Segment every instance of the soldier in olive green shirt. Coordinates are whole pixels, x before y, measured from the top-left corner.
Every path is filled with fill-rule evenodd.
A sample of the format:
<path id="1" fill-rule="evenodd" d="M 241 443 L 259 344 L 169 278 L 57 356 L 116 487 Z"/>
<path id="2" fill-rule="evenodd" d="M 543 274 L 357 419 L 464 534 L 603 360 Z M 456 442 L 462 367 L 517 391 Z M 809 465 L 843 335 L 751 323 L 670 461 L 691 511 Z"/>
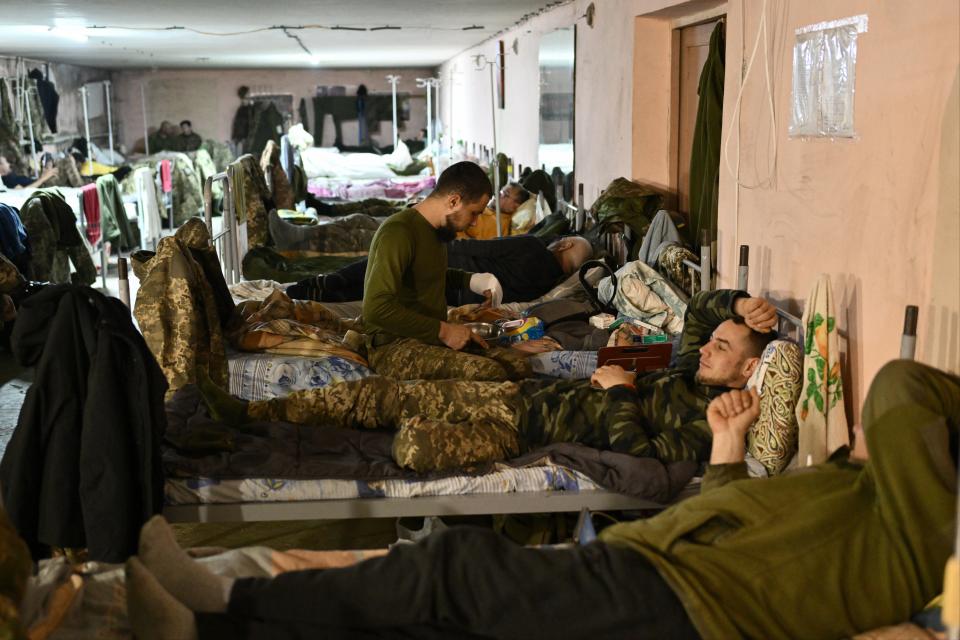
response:
<path id="1" fill-rule="evenodd" d="M 432 194 L 414 207 L 393 215 L 379 227 L 371 243 L 364 287 L 362 314 L 369 360 L 373 369 L 381 375 L 400 380 L 432 379 L 504 380 L 528 377 L 533 374 L 525 356 L 513 350 L 489 346 L 467 327 L 446 322 L 446 283 L 448 278 L 461 288 L 489 296 L 494 307 L 499 305 L 503 290 L 493 274 L 474 274 L 447 268 L 447 243 L 460 231 L 474 225 L 492 191 L 488 179 L 479 166 L 468 161 L 453 164 L 442 173 Z"/>

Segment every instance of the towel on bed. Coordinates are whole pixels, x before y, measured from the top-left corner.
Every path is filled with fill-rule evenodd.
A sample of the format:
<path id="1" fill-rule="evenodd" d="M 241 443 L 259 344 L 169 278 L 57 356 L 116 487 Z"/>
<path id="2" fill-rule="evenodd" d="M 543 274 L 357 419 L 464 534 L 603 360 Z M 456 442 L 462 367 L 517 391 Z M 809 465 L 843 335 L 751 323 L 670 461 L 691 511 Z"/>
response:
<path id="1" fill-rule="evenodd" d="M 264 301 L 248 301 L 236 306 L 242 322 L 230 335 L 232 345 L 241 351 L 257 351 L 276 354 L 315 357 L 327 355 L 340 357 L 367 366 L 366 360 L 342 342 L 342 337 L 347 330 L 353 327 L 353 322 L 343 320 L 320 303 L 309 301 L 291 300 L 283 291 L 275 290 Z"/>
<path id="2" fill-rule="evenodd" d="M 799 446 L 797 461 L 800 466 L 816 465 L 824 462 L 838 448 L 849 445 L 848 425 L 844 407 L 838 331 L 829 276 L 824 274 L 819 277 L 808 298 L 802 320 L 805 339 L 803 367 L 803 387 L 796 410 L 799 427 Z"/>

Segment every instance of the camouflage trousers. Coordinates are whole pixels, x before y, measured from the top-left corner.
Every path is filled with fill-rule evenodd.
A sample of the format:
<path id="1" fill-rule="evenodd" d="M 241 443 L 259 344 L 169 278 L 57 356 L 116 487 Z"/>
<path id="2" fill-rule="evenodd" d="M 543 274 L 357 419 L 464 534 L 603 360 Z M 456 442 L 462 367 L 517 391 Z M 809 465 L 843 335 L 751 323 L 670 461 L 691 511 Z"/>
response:
<path id="1" fill-rule="evenodd" d="M 453 380 L 400 382 L 376 375 L 365 379 L 334 384 L 324 388 L 299 391 L 285 397 L 248 403 L 247 413 L 250 418 L 266 421 L 284 421 L 299 424 L 361 429 L 397 429 L 393 445 L 393 457 L 399 465 L 421 472 L 466 468 L 476 464 L 514 457 L 519 454 L 518 429 L 519 417 L 518 386 L 510 382 L 484 382 Z"/>
<path id="2" fill-rule="evenodd" d="M 440 345 L 430 345 L 412 338 L 404 338 L 379 346 L 368 345 L 368 360 L 372 368 L 380 375 L 399 380 L 443 380 L 450 379 L 484 381 L 518 380 L 532 377 L 533 373 L 526 355 L 510 348 L 494 347 L 484 350 L 472 347 L 459 351 Z"/>

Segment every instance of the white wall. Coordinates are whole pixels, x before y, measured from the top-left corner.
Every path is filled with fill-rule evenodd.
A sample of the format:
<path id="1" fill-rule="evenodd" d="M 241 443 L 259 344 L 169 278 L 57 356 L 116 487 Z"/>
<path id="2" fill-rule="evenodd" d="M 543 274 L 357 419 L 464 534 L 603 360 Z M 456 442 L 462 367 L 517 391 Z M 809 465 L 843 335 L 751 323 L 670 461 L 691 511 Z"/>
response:
<path id="1" fill-rule="evenodd" d="M 434 69 L 420 68 L 386 69 L 299 69 L 281 70 L 259 69 L 204 69 L 117 70 L 113 73 L 115 97 L 115 117 L 128 147 L 144 137 L 143 109 L 140 90 L 141 84 L 146 88 L 148 126 L 157 127 L 164 119 L 176 123 L 183 119 L 191 120 L 194 128 L 200 135 L 224 141 L 229 139 L 234 116 L 241 103 L 236 90 L 242 85 L 260 92 L 293 93 L 295 114 L 301 98 L 312 96 L 317 85 L 342 85 L 352 91 L 363 82 L 371 93 L 390 92 L 387 75 L 401 75 L 398 91 L 411 93 L 411 120 L 400 131 L 401 138 L 417 137 L 426 122 L 424 90 L 416 87 L 415 79 L 434 75 Z M 381 144 L 391 144 L 393 127 L 388 123 L 371 136 Z M 356 122 L 342 127 L 346 144 L 356 140 Z"/>
<path id="2" fill-rule="evenodd" d="M 584 183 L 586 200 L 590 203 L 614 178 L 631 175 L 634 17 L 684 2 L 677 0 L 595 0 L 596 12 L 594 27 L 588 27 L 583 17 L 591 0 L 576 0 L 546 12 L 456 56 L 442 65 L 440 73 L 445 85 L 440 114 L 448 130 L 451 123 L 451 90 L 453 99 L 452 138 L 492 146 L 489 71 L 475 71 L 472 56 L 482 54 L 492 61 L 497 52 L 499 39 L 505 42 L 506 108 L 498 111 L 498 148 L 524 166 L 537 164 L 539 131 L 539 42 L 541 35 L 573 24 L 577 26 L 575 118 L 575 170 L 577 182 Z M 511 48 L 515 39 L 519 47 L 516 55 Z"/>

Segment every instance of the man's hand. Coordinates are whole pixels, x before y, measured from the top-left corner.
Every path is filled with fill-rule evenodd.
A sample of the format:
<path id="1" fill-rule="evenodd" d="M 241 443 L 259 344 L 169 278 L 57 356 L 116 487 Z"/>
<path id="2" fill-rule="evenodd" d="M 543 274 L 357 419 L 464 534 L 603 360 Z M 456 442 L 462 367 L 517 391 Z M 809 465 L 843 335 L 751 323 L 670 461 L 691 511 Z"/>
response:
<path id="1" fill-rule="evenodd" d="M 511 348 L 524 353 L 531 354 L 535 354 L 561 350 L 562 346 L 551 338 L 545 338 L 523 341 L 509 345 Z"/>
<path id="2" fill-rule="evenodd" d="M 499 307 L 503 298 L 503 289 L 498 279 L 491 273 L 475 273 L 470 277 L 469 288 L 474 293 L 484 296 L 485 300 L 484 305 L 492 307 Z"/>
<path id="3" fill-rule="evenodd" d="M 764 298 L 738 298 L 734 304 L 734 312 L 743 318 L 747 326 L 756 331 L 762 333 L 766 333 L 774 329 L 777 324 L 776 308 Z"/>
<path id="4" fill-rule="evenodd" d="M 595 370 L 591 378 L 591 384 L 606 389 L 620 385 L 634 385 L 637 373 L 624 370 L 620 365 L 605 365 Z"/>
<path id="5" fill-rule="evenodd" d="M 463 325 L 449 323 L 441 321 L 439 334 L 438 336 L 441 342 L 450 348 L 457 351 L 461 350 L 468 344 L 472 342 L 485 349 L 488 348 L 487 343 L 478 335 L 469 328 Z"/>
<path id="6" fill-rule="evenodd" d="M 51 178 L 58 176 L 59 172 L 57 168 L 53 166 L 46 166 L 43 170 L 41 174 L 40 179 L 44 181 L 48 180 Z"/>
<path id="7" fill-rule="evenodd" d="M 706 417 L 713 435 L 713 442 L 710 460 L 710 464 L 722 464 L 743 462 L 745 454 L 745 435 L 760 413 L 760 399 L 755 389 L 750 390 L 733 390 L 716 397 L 708 406 Z"/>

